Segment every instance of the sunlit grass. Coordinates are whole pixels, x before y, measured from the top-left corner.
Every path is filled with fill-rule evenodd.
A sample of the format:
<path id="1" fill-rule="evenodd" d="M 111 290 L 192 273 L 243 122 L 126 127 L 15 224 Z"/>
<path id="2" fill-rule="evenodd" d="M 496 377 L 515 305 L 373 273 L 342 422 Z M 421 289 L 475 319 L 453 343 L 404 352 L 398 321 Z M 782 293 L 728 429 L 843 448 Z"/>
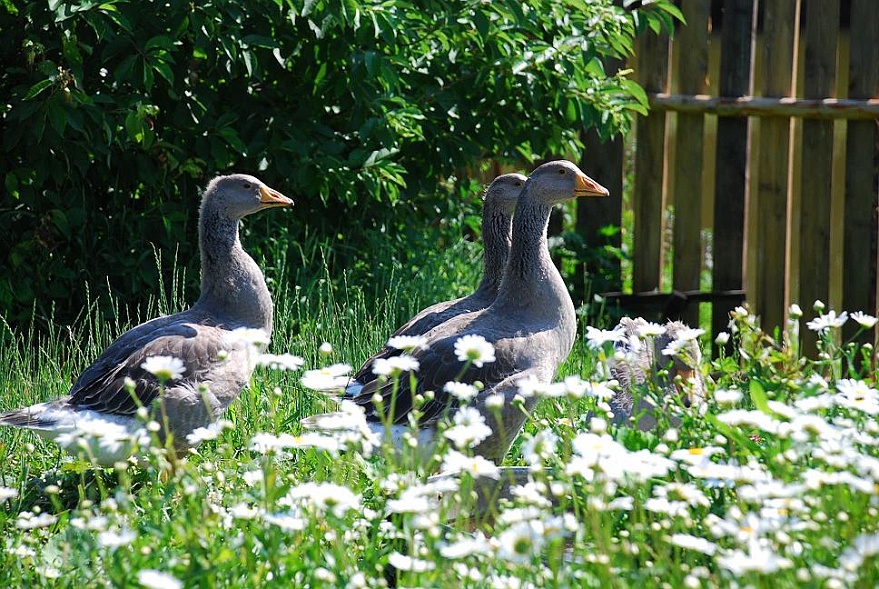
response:
<path id="1" fill-rule="evenodd" d="M 812 314 L 791 325 L 778 342 L 764 336 L 746 310 L 737 311 L 733 337 L 742 354 L 701 365 L 709 379 L 706 405 L 677 411 L 682 424 L 646 433 L 587 419 L 588 412 L 602 416 L 602 404 L 588 393 L 543 399 L 507 458 L 506 465 L 533 464 L 532 481 L 478 528 L 471 520 L 473 479 L 466 475 L 451 478 L 460 491 L 444 491 L 428 480 L 428 469 L 404 469 L 390 452 L 324 451 L 283 435 L 300 435 L 300 418 L 338 407 L 335 400 L 300 385 L 301 372 L 258 368 L 251 385 L 225 415 L 231 424 L 170 471 L 160 452 L 136 468 L 93 470 L 28 432 L 0 428 L 0 586 L 174 586 L 174 579 L 188 587 L 378 587 L 393 579 L 401 586 L 448 587 L 795 587 L 868 587 L 878 582 L 879 399 L 872 350 L 837 343 L 838 327 L 827 327 L 819 359 L 800 358 L 795 342 Z M 432 252 L 414 273 L 390 261 L 371 275 L 365 267 L 337 274 L 318 243 L 270 249 L 263 258 L 277 307 L 271 352 L 301 355 L 308 369 L 345 361 L 355 367 L 383 342 L 390 331 L 420 307 L 449 296 L 446 280 L 465 288 L 478 280 L 476 247 Z M 62 396 L 75 376 L 117 335 L 142 317 L 106 322 L 88 310 L 77 325 L 44 333 L 0 331 L 0 365 L 4 373 L 1 410 Z M 610 349 L 590 350 L 581 336 L 559 375 L 594 380 Z M 178 311 L 183 301 L 172 283 L 151 313 Z M 550 433 L 557 440 L 536 457 L 530 439 Z M 366 441 L 347 441 L 362 449 Z"/>

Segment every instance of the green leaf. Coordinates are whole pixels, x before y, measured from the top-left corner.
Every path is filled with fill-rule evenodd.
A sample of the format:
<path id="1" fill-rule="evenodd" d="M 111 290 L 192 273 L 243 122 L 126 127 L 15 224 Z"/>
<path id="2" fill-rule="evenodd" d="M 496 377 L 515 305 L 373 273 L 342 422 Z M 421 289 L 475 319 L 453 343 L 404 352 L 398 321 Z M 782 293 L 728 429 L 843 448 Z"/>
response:
<path id="1" fill-rule="evenodd" d="M 144 132 L 143 121 L 138 116 L 136 112 L 132 111 L 126 116 L 125 125 L 126 132 L 128 133 L 129 138 L 138 143 L 142 142 L 144 137 Z"/>
<path id="2" fill-rule="evenodd" d="M 54 80 L 50 79 L 45 79 L 33 85 L 24 96 L 23 100 L 30 100 L 38 95 L 54 84 Z"/>
<path id="3" fill-rule="evenodd" d="M 152 52 L 158 49 L 171 52 L 174 49 L 175 41 L 166 35 L 158 35 L 150 38 L 144 46 L 144 52 Z"/>
<path id="4" fill-rule="evenodd" d="M 63 136 L 67 123 L 67 117 L 66 110 L 62 104 L 60 104 L 58 100 L 51 100 L 47 102 L 47 115 L 49 122 L 53 129 L 57 132 L 59 136 Z"/>
<path id="5" fill-rule="evenodd" d="M 759 381 L 752 379 L 749 384 L 749 389 L 750 397 L 756 408 L 760 411 L 766 413 L 773 413 L 768 405 L 768 398 L 762 385 Z"/>

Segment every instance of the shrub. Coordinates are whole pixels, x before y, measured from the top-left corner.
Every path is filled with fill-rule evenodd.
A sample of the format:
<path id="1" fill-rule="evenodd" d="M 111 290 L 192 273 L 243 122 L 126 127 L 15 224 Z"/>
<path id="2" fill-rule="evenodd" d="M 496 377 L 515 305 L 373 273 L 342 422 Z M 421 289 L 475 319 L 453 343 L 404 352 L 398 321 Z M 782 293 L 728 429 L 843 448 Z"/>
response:
<path id="1" fill-rule="evenodd" d="M 0 1 L 0 51 L 5 57 L 0 87 L 6 99 L 0 109 L 4 130 L 0 168 L 7 196 L 0 207 L 0 304 L 12 321 L 48 316 L 54 304 L 57 317 L 67 320 L 83 306 L 82 285 L 107 285 L 125 300 L 136 304 L 157 289 L 151 245 L 195 258 L 195 211 L 198 191 L 212 175 L 233 170 L 252 172 L 300 201 L 296 223 L 314 233 L 352 235 L 363 229 L 412 230 L 443 212 L 461 210 L 454 190 L 440 190 L 443 181 L 462 177 L 464 167 L 486 159 L 529 163 L 546 154 L 577 152 L 581 129 L 594 126 L 605 136 L 627 129 L 633 114 L 647 108 L 643 91 L 623 74 L 607 76 L 601 58 L 630 54 L 635 33 L 646 27 L 669 26 L 678 13 L 670 2 L 655 2 L 647 9 L 624 9 L 607 0 L 471 2 L 442 0 L 414 3 L 403 1 L 256 0 L 243 4 L 236 2 L 50 0 L 46 2 Z"/>

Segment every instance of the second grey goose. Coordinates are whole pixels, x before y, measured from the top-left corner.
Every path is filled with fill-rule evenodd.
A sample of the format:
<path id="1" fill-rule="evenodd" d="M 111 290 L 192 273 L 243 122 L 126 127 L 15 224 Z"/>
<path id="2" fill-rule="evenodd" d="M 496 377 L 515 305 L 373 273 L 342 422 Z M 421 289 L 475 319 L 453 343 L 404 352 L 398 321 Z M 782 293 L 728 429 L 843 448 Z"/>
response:
<path id="1" fill-rule="evenodd" d="M 394 332 L 392 336 L 420 336 L 453 317 L 487 308 L 495 299 L 503 274 L 510 248 L 512 219 L 518 197 L 527 179 L 526 175 L 510 173 L 497 176 L 485 190 L 482 219 L 483 261 L 483 276 L 476 290 L 468 296 L 436 303 L 422 310 Z M 372 370 L 376 360 L 394 355 L 400 352 L 386 345 L 366 361 L 354 375 L 346 391 L 346 396 L 356 395 L 364 384 L 377 378 Z"/>
<path id="2" fill-rule="evenodd" d="M 365 385 L 353 401 L 364 408 L 370 427 L 381 435 L 385 434 L 385 420 L 393 424 L 391 435 L 395 438 L 408 427 L 415 397 L 433 391 L 433 397 L 420 407 L 421 415 L 417 425 L 425 453 L 430 452 L 439 420 L 457 410 L 459 403 L 443 388 L 447 382 L 483 383 L 484 388 L 469 404 L 482 413 L 493 434 L 473 449 L 476 454 L 496 462 L 502 460 L 537 399 L 528 398 L 524 409 L 512 403 L 522 381 L 532 378 L 542 383 L 549 383 L 573 346 L 576 329 L 575 310 L 566 286 L 550 256 L 547 241 L 547 224 L 553 206 L 583 196 L 606 196 L 609 191 L 585 175 L 574 163 L 560 160 L 543 164 L 533 171 L 518 199 L 513 219 L 512 244 L 497 298 L 485 311 L 461 315 L 445 322 L 428 333 L 426 345 L 411 352 L 421 366 L 415 375 L 417 383 L 413 391 L 408 386 L 409 374 L 405 373 L 399 378 L 399 389 L 390 381 L 375 380 Z M 478 367 L 474 364 L 467 365 L 456 357 L 455 342 L 467 335 L 480 335 L 494 346 L 496 361 Z M 491 394 L 501 395 L 504 400 L 499 424 L 484 403 Z M 303 420 L 303 427 L 320 427 L 322 415 Z M 375 394 L 383 399 L 381 409 L 373 403 Z"/>
<path id="3" fill-rule="evenodd" d="M 204 191 L 199 216 L 199 244 L 201 255 L 201 296 L 190 309 L 143 323 L 119 336 L 77 379 L 66 397 L 1 414 L 0 425 L 23 427 L 55 441 L 72 453 L 80 452 L 79 439 L 88 438 L 92 461 L 108 466 L 127 458 L 132 450 L 131 440 L 144 425 L 137 415 L 139 407 L 144 407 L 161 426 L 160 437 L 173 436 L 173 446 L 178 454 L 193 446 L 186 437 L 197 428 L 208 426 L 220 416 L 250 380 L 255 360 L 244 336 L 250 328 L 270 336 L 273 320 L 272 300 L 259 266 L 240 246 L 238 227 L 241 218 L 264 209 L 293 205 L 293 201 L 252 176 L 239 174 L 214 178 Z M 171 357 L 181 362 L 163 384 L 144 365 L 155 357 Z"/>

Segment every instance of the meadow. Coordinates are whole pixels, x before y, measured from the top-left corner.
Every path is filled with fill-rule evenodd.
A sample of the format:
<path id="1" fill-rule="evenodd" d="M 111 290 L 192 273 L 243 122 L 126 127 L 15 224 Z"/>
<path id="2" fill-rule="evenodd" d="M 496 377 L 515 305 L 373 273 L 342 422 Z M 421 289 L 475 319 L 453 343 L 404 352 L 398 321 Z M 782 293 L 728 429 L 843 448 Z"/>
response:
<path id="1" fill-rule="evenodd" d="M 97 470 L 26 431 L 0 430 L 0 586 L 5 587 L 426 587 L 870 587 L 879 584 L 879 405 L 873 349 L 840 342 L 840 325 L 846 320 L 869 326 L 871 316 L 803 305 L 782 333 L 766 335 L 746 308 L 736 309 L 728 331 L 737 353 L 701 363 L 708 385 L 704 405 L 669 407 L 655 433 L 613 426 L 603 417 L 610 389 L 605 365 L 613 352 L 600 331 L 587 338 L 585 314 L 574 350 L 560 371 L 557 385 L 521 393 L 544 396 L 503 465 L 528 467 L 531 477 L 490 513 L 473 518 L 474 485 L 496 473 L 447 440 L 430 464 L 418 464 L 379 445 L 351 420 L 349 429 L 304 433 L 299 419 L 338 407 L 333 397 L 304 385 L 335 375 L 343 363 L 356 368 L 400 322 L 426 304 L 466 292 L 477 281 L 479 253 L 473 243 L 430 248 L 417 265 L 398 263 L 392 251 L 378 247 L 369 267 L 330 275 L 323 244 L 313 243 L 269 250 L 261 259 L 276 303 L 276 329 L 267 352 L 299 356 L 303 367 L 261 366 L 218 428 L 199 433 L 205 439 L 196 452 L 173 464 L 159 447 L 138 464 Z M 60 396 L 112 338 L 141 319 L 183 308 L 185 296 L 177 284 L 164 285 L 142 314 L 106 322 L 90 307 L 76 324 L 39 333 L 0 327 L 0 409 L 10 409 Z M 799 355 L 797 342 L 806 328 L 819 331 L 821 352 L 814 360 Z M 606 316 L 588 321 L 599 330 L 611 327 Z M 440 469 L 461 471 L 440 480 L 428 478 Z"/>

